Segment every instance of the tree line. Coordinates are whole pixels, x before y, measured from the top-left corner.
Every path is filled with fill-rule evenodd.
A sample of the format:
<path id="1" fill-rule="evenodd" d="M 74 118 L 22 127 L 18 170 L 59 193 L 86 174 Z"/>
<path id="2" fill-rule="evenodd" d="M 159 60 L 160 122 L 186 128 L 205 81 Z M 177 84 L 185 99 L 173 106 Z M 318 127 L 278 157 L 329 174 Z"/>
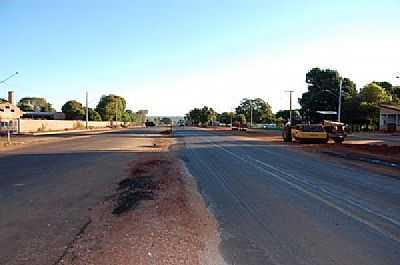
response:
<path id="1" fill-rule="evenodd" d="M 116 120 L 125 122 L 144 123 L 147 115 L 147 110 L 140 110 L 136 112 L 126 108 L 126 100 L 120 96 L 109 94 L 111 95 L 103 95 L 95 108 L 88 108 L 88 115 L 89 121 L 109 121 Z M 18 103 L 18 107 L 25 112 L 55 112 L 55 110 L 52 106 L 45 98 L 37 97 L 23 97 Z M 86 109 L 81 102 L 74 100 L 69 100 L 63 105 L 61 110 L 65 115 L 67 120 L 86 120 Z"/>
<path id="2" fill-rule="evenodd" d="M 249 123 L 252 119 L 253 123 L 271 123 L 275 121 L 275 119 L 271 106 L 267 102 L 260 98 L 250 99 L 245 97 L 236 108 L 234 112 L 227 112 L 217 113 L 213 108 L 206 106 L 199 108 L 195 108 L 189 111 L 185 116 L 186 121 L 192 124 L 197 125 L 211 125 L 215 122 L 219 122 L 225 124 L 230 124 L 232 120 L 232 122 L 238 122 L 242 124 Z"/>
<path id="3" fill-rule="evenodd" d="M 354 82 L 347 78 L 341 77 L 337 70 L 328 69 L 312 68 L 306 75 L 306 82 L 308 85 L 308 91 L 303 94 L 299 101 L 300 107 L 299 112 L 304 120 L 312 122 L 319 122 L 321 118 L 317 111 L 334 111 L 338 112 L 338 105 L 340 86 L 340 82 L 342 82 L 342 99 L 341 120 L 355 129 L 374 129 L 379 128 L 379 114 L 380 110 L 379 105 L 384 103 L 396 105 L 400 103 L 400 86 L 394 86 L 390 83 L 386 81 L 374 81 L 364 86 L 358 90 Z"/>
<path id="4" fill-rule="evenodd" d="M 364 86 L 358 91 L 355 83 L 348 78 L 341 77 L 337 70 L 327 69 L 313 68 L 306 75 L 307 90 L 298 100 L 301 108 L 292 111 L 292 118 L 300 121 L 314 123 L 320 122 L 324 119 L 331 119 L 336 120 L 337 114 L 332 117 L 321 116 L 318 111 L 333 111 L 338 112 L 338 105 L 340 90 L 340 82 L 342 85 L 342 91 L 341 96 L 342 102 L 341 117 L 341 121 L 349 125 L 354 129 L 374 129 L 379 128 L 379 105 L 384 103 L 391 104 L 400 104 L 400 86 L 393 86 L 390 82 L 384 81 L 374 81 Z M 230 124 L 232 122 L 249 123 L 252 115 L 253 123 L 274 123 L 281 126 L 289 120 L 290 114 L 289 110 L 281 110 L 273 115 L 271 107 L 265 100 L 259 98 L 253 99 L 244 98 L 236 108 L 234 112 L 226 112 L 218 113 L 212 108 L 207 106 L 192 109 L 186 114 L 185 119 L 190 123 L 197 125 L 210 125 L 215 121 L 226 124 Z"/>

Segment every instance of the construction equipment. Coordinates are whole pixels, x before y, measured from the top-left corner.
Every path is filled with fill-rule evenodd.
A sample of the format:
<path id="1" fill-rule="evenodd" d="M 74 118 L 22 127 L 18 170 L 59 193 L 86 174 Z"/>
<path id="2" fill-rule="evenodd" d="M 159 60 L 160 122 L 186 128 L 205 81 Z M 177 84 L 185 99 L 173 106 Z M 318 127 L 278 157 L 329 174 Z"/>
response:
<path id="1" fill-rule="evenodd" d="M 344 123 L 336 122 L 328 120 L 324 120 L 323 123 L 324 130 L 327 132 L 329 139 L 331 139 L 336 143 L 342 143 L 344 140 L 346 136 L 346 134 L 344 128 Z"/>
<path id="2" fill-rule="evenodd" d="M 331 139 L 336 143 L 342 143 L 346 136 L 344 129 L 344 124 L 339 122 L 335 122 L 326 120 L 321 124 L 302 124 L 290 125 L 290 123 L 286 124 L 282 132 L 282 136 L 285 142 L 292 142 L 293 140 L 297 141 L 301 143 L 327 143 Z"/>
<path id="3" fill-rule="evenodd" d="M 329 139 L 328 135 L 324 128 L 321 124 L 299 124 L 292 126 L 288 123 L 283 130 L 283 137 L 284 141 L 291 142 L 293 139 L 301 143 L 327 143 Z"/>

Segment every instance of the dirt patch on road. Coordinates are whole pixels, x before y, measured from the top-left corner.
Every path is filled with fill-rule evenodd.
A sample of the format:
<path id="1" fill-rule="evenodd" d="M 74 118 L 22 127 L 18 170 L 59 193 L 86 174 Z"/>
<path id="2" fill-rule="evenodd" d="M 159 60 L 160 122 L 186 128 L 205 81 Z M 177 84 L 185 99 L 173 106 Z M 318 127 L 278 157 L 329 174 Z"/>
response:
<path id="1" fill-rule="evenodd" d="M 93 210 L 90 217 L 91 223 L 73 244 L 59 263 L 64 264 L 87 265 L 92 264 L 101 265 L 120 264 L 126 265 L 133 264 L 137 265 L 146 264 L 222 264 L 222 260 L 218 254 L 218 243 L 219 239 L 215 220 L 209 213 L 201 197 L 197 192 L 197 188 L 194 180 L 186 170 L 183 163 L 170 152 L 155 152 L 141 154 L 129 165 L 128 176 L 117 183 L 113 189 L 113 194 L 107 198 L 104 202 Z"/>
<path id="2" fill-rule="evenodd" d="M 389 175 L 394 177 L 399 176 L 400 170 L 400 150 L 399 146 L 376 145 L 366 144 L 323 144 L 319 145 L 307 145 L 301 146 L 300 150 L 321 155 L 339 163 L 344 163 L 376 173 Z"/>

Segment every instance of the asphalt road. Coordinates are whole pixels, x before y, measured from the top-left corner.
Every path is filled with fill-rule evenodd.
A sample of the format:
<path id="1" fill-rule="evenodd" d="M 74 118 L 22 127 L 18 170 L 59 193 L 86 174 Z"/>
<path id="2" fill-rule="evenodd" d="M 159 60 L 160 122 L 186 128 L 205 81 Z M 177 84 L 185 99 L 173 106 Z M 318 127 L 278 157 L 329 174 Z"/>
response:
<path id="1" fill-rule="evenodd" d="M 34 145 L 30 147 L 0 153 L 0 265 L 6 265 L 23 264 L 36 265 L 54 264 L 62 255 L 66 247 L 89 221 L 90 208 L 94 207 L 108 195 L 116 182 L 126 176 L 127 164 L 135 158 L 135 146 L 143 135 L 157 133 L 157 130 L 144 130 L 136 129 L 93 135 L 87 135 L 57 142 Z"/>
<path id="2" fill-rule="evenodd" d="M 180 154 L 192 175 L 197 179 L 202 193 L 219 223 L 222 241 L 220 247 L 222 253 L 228 264 L 242 265 L 263 264 L 286 264 L 291 265 L 302 264 L 379 265 L 400 264 L 400 179 L 377 174 L 343 165 L 331 160 L 327 161 L 314 154 L 307 154 L 290 147 L 230 136 L 225 133 L 186 128 L 175 133 L 184 147 Z"/>

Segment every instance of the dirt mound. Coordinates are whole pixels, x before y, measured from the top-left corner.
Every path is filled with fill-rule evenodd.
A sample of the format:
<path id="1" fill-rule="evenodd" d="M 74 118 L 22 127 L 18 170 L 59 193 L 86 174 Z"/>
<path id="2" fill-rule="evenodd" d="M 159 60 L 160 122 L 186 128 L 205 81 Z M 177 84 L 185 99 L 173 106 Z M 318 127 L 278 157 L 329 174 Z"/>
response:
<path id="1" fill-rule="evenodd" d="M 343 147 L 350 148 L 354 150 L 364 151 L 369 152 L 374 154 L 393 155 L 400 154 L 400 146 L 389 146 L 385 144 L 380 145 L 362 144 L 342 144 Z"/>

